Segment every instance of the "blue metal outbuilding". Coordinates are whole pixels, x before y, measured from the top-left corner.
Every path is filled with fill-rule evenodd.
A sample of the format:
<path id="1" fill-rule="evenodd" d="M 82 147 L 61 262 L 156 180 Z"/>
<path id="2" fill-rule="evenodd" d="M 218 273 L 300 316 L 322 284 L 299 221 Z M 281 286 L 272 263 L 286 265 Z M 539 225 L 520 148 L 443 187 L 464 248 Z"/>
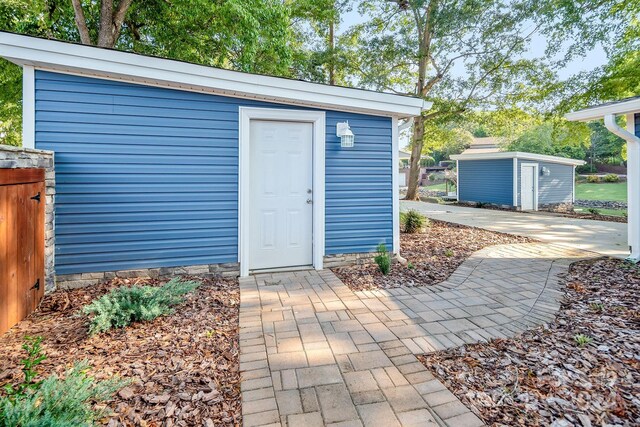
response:
<path id="1" fill-rule="evenodd" d="M 559 157 L 520 152 L 503 152 L 495 151 L 454 155 L 450 157 L 457 162 L 458 191 L 457 198 L 461 202 L 490 204 L 524 210 L 537 210 L 541 207 L 572 203 L 575 198 L 575 167 L 584 163 L 584 161 Z"/>
<path id="2" fill-rule="evenodd" d="M 416 98 L 243 73 L 134 54 L 0 32 L 0 55 L 24 67 L 24 146 L 55 151 L 56 175 L 55 225 L 55 266 L 57 275 L 184 266 L 236 264 L 242 276 L 260 264 L 260 268 L 285 268 L 307 265 L 322 269 L 325 257 L 372 252 L 382 242 L 392 251 L 399 252 L 397 167 L 398 161 L 398 121 L 417 115 L 430 105 Z M 353 146 L 341 143 L 339 122 L 355 135 Z M 261 255 L 277 262 L 256 262 Z"/>

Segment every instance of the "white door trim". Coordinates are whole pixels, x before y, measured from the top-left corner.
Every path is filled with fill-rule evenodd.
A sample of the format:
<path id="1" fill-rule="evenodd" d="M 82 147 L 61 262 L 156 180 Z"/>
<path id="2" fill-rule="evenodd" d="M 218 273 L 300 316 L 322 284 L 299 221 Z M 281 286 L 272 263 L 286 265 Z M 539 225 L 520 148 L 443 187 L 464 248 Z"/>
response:
<path id="1" fill-rule="evenodd" d="M 239 107 L 239 155 L 238 234 L 238 260 L 240 264 L 240 276 L 245 277 L 249 275 L 249 268 L 250 238 L 249 232 L 250 216 L 250 183 L 249 174 L 251 170 L 250 159 L 250 120 L 270 120 L 284 122 L 304 122 L 313 124 L 313 147 L 312 151 L 313 163 L 313 267 L 318 270 L 323 269 L 325 238 L 325 113 L 321 111 L 243 107 Z"/>
<path id="2" fill-rule="evenodd" d="M 539 163 L 520 163 L 520 174 L 522 177 L 522 173 L 523 168 L 528 167 L 534 167 L 534 178 L 533 182 L 534 186 L 534 195 L 533 199 L 534 205 L 534 211 L 538 211 L 538 192 L 539 170 Z M 522 203 L 522 185 L 523 181 L 524 181 L 521 176 L 520 180 L 520 202 Z M 522 210 L 522 205 L 521 203 L 520 207 Z"/>

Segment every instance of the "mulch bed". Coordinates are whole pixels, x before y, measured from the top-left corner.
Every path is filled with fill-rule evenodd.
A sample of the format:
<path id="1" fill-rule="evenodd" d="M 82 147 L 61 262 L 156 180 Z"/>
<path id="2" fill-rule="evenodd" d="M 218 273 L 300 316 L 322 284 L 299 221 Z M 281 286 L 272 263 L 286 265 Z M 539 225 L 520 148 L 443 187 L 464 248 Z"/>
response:
<path id="1" fill-rule="evenodd" d="M 237 426 L 241 424 L 238 326 L 239 306 L 239 288 L 236 280 L 222 279 L 199 279 L 203 284 L 186 298 L 173 314 L 144 323 L 135 323 L 128 327 L 89 337 L 87 317 L 78 316 L 79 309 L 95 298 L 120 285 L 139 284 L 158 284 L 157 280 L 141 279 L 116 279 L 108 283 L 88 288 L 65 291 L 57 291 L 45 297 L 38 310 L 0 337 L 0 385 L 19 382 L 22 378 L 20 361 L 25 355 L 21 347 L 24 336 L 43 336 L 43 350 L 48 358 L 37 368 L 43 377 L 55 372 L 61 374 L 75 362 L 86 358 L 92 367 L 90 375 L 102 379 L 117 375 L 133 382 L 120 391 L 109 405 L 115 414 L 104 422 L 111 426 L 121 425 L 162 426 L 213 425 Z"/>
<path id="2" fill-rule="evenodd" d="M 627 223 L 627 217 L 623 216 L 607 215 L 596 214 L 586 213 L 573 212 L 569 213 L 565 213 L 559 214 L 566 217 L 581 219 L 584 219 L 601 221 L 605 221 L 621 223 Z"/>
<path id="3" fill-rule="evenodd" d="M 480 207 L 475 204 L 460 202 L 453 202 L 452 205 L 482 209 L 496 210 L 516 213 L 521 214 L 532 214 L 560 216 L 570 218 L 594 220 L 622 223 L 627 223 L 627 217 L 623 216 L 609 215 L 597 214 L 578 212 L 562 212 L 542 210 L 536 211 L 523 211 L 492 205 L 484 205 Z"/>
<path id="4" fill-rule="evenodd" d="M 410 287 L 432 285 L 439 283 L 447 279 L 466 258 L 476 251 L 492 245 L 533 242 L 530 238 L 511 235 L 439 221 L 431 220 L 431 224 L 424 233 L 411 234 L 401 233 L 401 256 L 406 259 L 412 264 L 413 268 L 394 262 L 388 275 L 383 275 L 373 261 L 365 264 L 333 268 L 333 272 L 352 290 L 386 289 L 406 286 Z"/>
<path id="5" fill-rule="evenodd" d="M 499 340 L 421 356 L 422 362 L 455 394 L 488 424 L 498 426 L 546 425 L 563 426 L 640 425 L 640 269 L 620 260 L 604 259 L 576 262 L 564 279 L 566 286 L 566 299 L 556 319 L 546 327 L 539 327 L 513 339 Z M 585 334 L 594 340 L 590 343 L 580 347 L 574 338 L 576 334 Z"/>

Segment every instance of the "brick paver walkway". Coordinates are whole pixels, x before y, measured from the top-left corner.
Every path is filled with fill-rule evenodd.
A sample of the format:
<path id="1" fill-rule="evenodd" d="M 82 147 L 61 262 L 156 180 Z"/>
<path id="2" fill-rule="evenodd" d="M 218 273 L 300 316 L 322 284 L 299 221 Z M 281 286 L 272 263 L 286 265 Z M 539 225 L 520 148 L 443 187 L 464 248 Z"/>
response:
<path id="1" fill-rule="evenodd" d="M 303 271 L 252 276 L 241 280 L 240 332 L 243 412 L 244 427 L 265 425 L 300 426 L 477 426 L 483 423 L 416 359 L 413 355 L 498 337 L 506 337 L 553 319 L 562 294 L 557 278 L 576 259 L 590 258 L 593 254 L 552 245 L 536 243 L 488 247 L 476 253 L 463 263 L 448 280 L 436 286 L 373 291 L 353 292 L 330 271 Z"/>

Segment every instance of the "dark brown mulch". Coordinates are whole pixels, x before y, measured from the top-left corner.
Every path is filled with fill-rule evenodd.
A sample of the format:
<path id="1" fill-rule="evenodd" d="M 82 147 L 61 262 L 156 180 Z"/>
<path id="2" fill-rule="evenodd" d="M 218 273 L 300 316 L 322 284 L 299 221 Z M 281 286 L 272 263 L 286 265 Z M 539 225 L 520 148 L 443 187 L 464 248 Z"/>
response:
<path id="1" fill-rule="evenodd" d="M 493 341 L 487 344 L 472 345 L 422 356 L 421 361 L 486 422 L 496 426 L 550 425 L 561 426 L 640 425 L 640 270 L 622 260 L 604 259 L 575 262 L 564 280 L 567 284 L 566 299 L 555 321 L 546 327 L 537 328 L 512 339 Z M 592 343 L 581 346 L 574 340 L 577 333 L 592 337 Z"/>
<path id="2" fill-rule="evenodd" d="M 25 354 L 20 348 L 25 335 L 44 337 L 43 348 L 48 358 L 37 368 L 43 377 L 55 372 L 61 374 L 76 361 L 87 359 L 92 367 L 90 375 L 102 380 L 115 375 L 132 380 L 132 384 L 121 390 L 109 406 L 116 414 L 104 423 L 127 426 L 216 425 L 237 426 L 241 424 L 238 326 L 239 306 L 239 288 L 236 280 L 220 279 L 199 279 L 204 283 L 186 298 L 173 314 L 149 322 L 132 324 L 128 327 L 93 336 L 87 336 L 88 327 L 87 318 L 76 315 L 81 307 L 114 287 L 131 284 L 158 284 L 156 280 L 132 279 L 116 279 L 108 283 L 88 288 L 66 291 L 57 291 L 45 297 L 38 310 L 0 337 L 0 385 L 19 382 L 22 378 L 20 360 Z"/>
<path id="3" fill-rule="evenodd" d="M 387 275 L 382 274 L 375 263 L 371 263 L 333 268 L 333 272 L 346 284 L 353 290 L 385 289 L 406 286 L 421 286 L 437 284 L 447 279 L 466 258 L 476 251 L 491 245 L 533 242 L 530 238 L 511 235 L 439 221 L 432 220 L 430 225 L 424 233 L 411 234 L 401 233 L 401 256 L 408 260 L 412 265 L 404 266 L 398 263 L 394 263 L 391 268 L 391 272 Z"/>
<path id="4" fill-rule="evenodd" d="M 560 215 L 572 218 L 593 220 L 602 221 L 614 222 L 621 223 L 627 223 L 627 217 L 623 216 L 608 215 L 594 214 L 589 214 L 574 212 L 569 213 L 564 213 Z"/>

